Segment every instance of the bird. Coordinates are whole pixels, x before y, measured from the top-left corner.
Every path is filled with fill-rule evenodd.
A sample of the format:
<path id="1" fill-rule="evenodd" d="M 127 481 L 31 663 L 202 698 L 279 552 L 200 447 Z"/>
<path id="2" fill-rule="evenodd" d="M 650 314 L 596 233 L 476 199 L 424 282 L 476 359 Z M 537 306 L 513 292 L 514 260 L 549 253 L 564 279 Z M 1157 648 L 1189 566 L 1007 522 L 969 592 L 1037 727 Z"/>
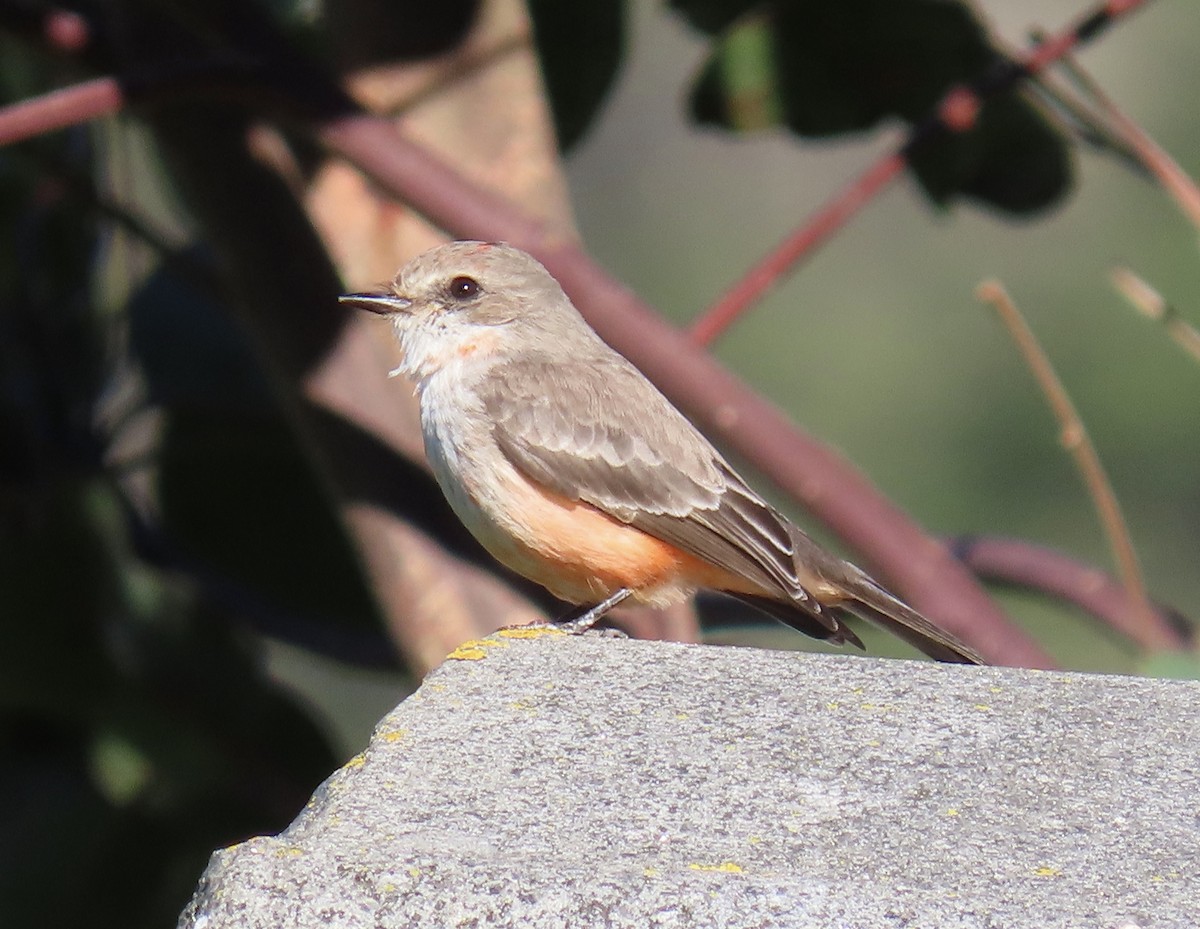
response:
<path id="1" fill-rule="evenodd" d="M 513 245 L 457 240 L 413 257 L 380 292 L 344 294 L 340 303 L 387 317 L 399 342 L 401 362 L 391 375 L 404 375 L 415 384 L 426 456 L 433 473 L 455 514 L 494 558 L 578 609 L 561 623 L 568 632 L 585 632 L 611 608 L 626 600 L 660 607 L 679 602 L 704 589 L 733 596 L 809 636 L 835 644 L 864 645 L 845 620 L 852 614 L 881 626 L 938 661 L 983 664 L 980 654 L 918 613 L 853 564 L 829 552 L 763 498 L 688 419 L 632 363 L 600 339 L 542 263 Z"/>

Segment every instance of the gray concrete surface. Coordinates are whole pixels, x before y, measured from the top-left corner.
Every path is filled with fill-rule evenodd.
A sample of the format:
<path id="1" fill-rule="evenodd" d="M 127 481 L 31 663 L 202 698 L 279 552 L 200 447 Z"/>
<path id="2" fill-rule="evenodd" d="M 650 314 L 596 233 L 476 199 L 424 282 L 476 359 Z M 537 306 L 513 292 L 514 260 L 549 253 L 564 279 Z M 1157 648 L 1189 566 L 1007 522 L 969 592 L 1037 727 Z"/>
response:
<path id="1" fill-rule="evenodd" d="M 532 638 L 494 637 L 465 648 L 380 723 L 367 751 L 329 778 L 288 831 L 216 853 L 180 923 L 188 929 L 239 927 L 737 927 L 1073 929 L 1196 929 L 1200 924 L 1200 684 L 718 648 L 543 634 Z"/>

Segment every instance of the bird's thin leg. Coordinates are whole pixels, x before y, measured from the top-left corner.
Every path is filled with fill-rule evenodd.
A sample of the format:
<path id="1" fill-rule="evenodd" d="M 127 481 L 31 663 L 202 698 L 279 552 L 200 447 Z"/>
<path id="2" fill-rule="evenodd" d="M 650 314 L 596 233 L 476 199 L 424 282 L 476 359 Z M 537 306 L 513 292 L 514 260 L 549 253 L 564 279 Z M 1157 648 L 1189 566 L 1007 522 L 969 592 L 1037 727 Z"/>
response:
<path id="1" fill-rule="evenodd" d="M 611 609 L 619 604 L 632 595 L 633 591 L 627 588 L 621 588 L 600 603 L 589 608 L 579 608 L 574 610 L 565 617 L 554 624 L 568 634 L 580 634 L 587 631 Z"/>

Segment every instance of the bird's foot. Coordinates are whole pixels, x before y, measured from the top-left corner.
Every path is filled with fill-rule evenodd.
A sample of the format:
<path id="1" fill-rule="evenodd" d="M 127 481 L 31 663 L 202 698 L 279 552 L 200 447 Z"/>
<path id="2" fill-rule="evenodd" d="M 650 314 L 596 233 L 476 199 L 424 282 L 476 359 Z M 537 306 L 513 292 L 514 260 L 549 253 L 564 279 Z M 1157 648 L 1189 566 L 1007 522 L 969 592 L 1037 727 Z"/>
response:
<path id="1" fill-rule="evenodd" d="M 555 623 L 557 627 L 568 634 L 577 635 L 587 632 L 610 610 L 632 595 L 632 591 L 626 588 L 621 588 L 600 603 L 589 607 L 584 606 L 576 608 Z M 615 630 L 621 636 L 625 635 Z"/>

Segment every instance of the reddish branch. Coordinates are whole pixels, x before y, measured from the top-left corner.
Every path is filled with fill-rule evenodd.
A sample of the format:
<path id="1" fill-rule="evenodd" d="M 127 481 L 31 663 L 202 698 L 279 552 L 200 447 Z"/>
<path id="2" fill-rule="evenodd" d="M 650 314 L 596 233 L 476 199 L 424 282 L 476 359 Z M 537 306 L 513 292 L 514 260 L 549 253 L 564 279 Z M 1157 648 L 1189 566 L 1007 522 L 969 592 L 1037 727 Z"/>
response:
<path id="1" fill-rule="evenodd" d="M 952 87 L 935 107 L 932 115 L 914 128 L 905 143 L 896 151 L 883 156 L 815 213 L 810 220 L 767 255 L 692 323 L 687 332 L 697 345 L 708 345 L 737 319 L 799 261 L 817 249 L 902 172 L 914 150 L 929 144 L 943 133 L 964 133 L 974 126 L 984 99 L 1009 90 L 1021 81 L 1041 71 L 1079 45 L 1096 37 L 1117 19 L 1143 5 L 1148 0 L 1110 0 L 1072 26 L 1043 42 L 1027 54 L 986 75 L 973 85 Z"/>
<path id="2" fill-rule="evenodd" d="M 0 145 L 6 145 L 118 112 L 126 105 L 125 94 L 118 79 L 105 77 L 78 84 L 0 109 Z"/>
<path id="3" fill-rule="evenodd" d="M 1105 572 L 1093 566 L 1081 563 L 1059 552 L 1023 541 L 989 537 L 963 536 L 949 541 L 952 551 L 979 577 L 1052 595 L 1072 604 L 1107 623 L 1110 627 L 1145 649 L 1151 651 L 1188 648 L 1191 644 L 1186 621 L 1170 608 L 1158 606 L 1151 610 L 1149 622 L 1138 617 L 1138 605 L 1121 583 Z"/>
<path id="4" fill-rule="evenodd" d="M 878 160 L 816 213 L 808 222 L 755 265 L 688 328 L 687 333 L 692 342 L 701 346 L 708 345 L 759 299 L 802 258 L 814 251 L 850 220 L 859 210 L 873 199 L 903 171 L 908 161 L 901 152 L 894 152 Z"/>

